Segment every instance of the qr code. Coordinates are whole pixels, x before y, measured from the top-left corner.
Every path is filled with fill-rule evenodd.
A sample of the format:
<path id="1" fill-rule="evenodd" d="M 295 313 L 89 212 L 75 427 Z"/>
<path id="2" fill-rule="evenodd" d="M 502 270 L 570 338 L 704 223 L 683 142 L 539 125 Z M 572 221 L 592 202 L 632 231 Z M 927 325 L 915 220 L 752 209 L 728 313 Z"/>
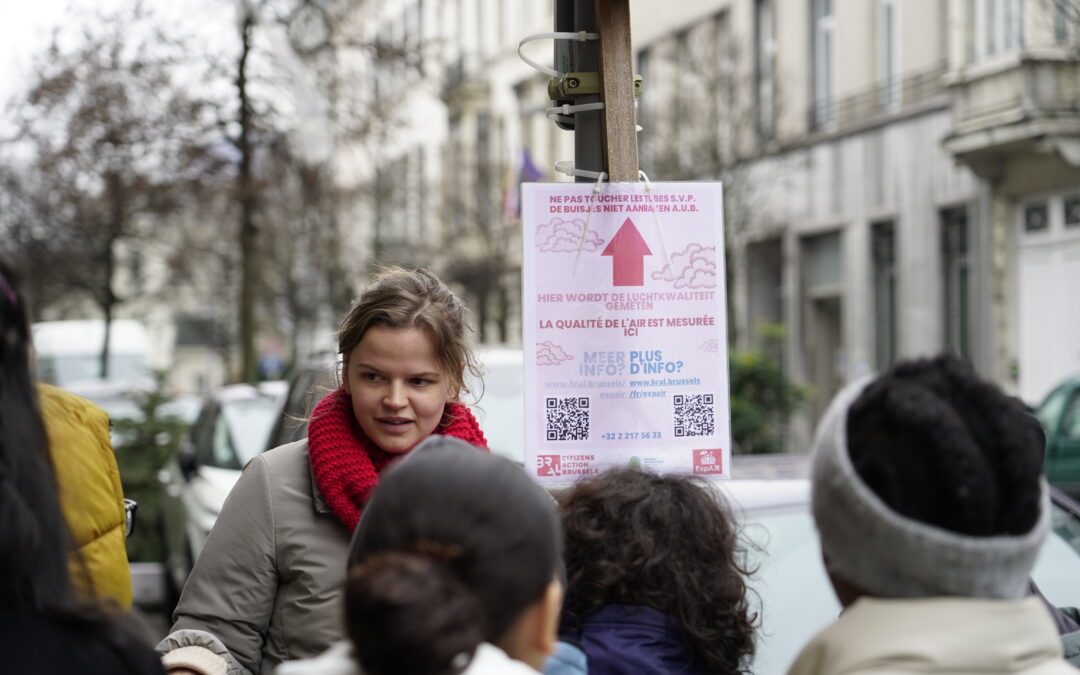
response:
<path id="1" fill-rule="evenodd" d="M 567 398 L 546 398 L 546 440 L 551 441 L 586 441 L 589 437 L 590 409 L 590 399 L 586 397 L 569 397 Z"/>
<path id="2" fill-rule="evenodd" d="M 714 398 L 712 394 L 696 394 L 694 395 L 675 395 L 673 399 L 674 435 L 678 437 L 695 437 L 710 436 L 715 433 L 715 415 Z"/>

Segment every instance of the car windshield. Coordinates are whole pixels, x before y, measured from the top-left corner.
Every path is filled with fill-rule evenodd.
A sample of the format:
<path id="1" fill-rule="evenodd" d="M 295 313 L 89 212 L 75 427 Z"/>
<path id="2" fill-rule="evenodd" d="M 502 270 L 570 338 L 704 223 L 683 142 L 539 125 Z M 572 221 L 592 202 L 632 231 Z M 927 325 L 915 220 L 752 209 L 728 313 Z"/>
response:
<path id="1" fill-rule="evenodd" d="M 752 601 L 761 613 L 762 624 L 753 670 L 758 675 L 779 675 L 785 672 L 802 648 L 814 635 L 837 617 L 840 610 L 824 570 L 816 531 L 808 510 L 791 510 L 749 513 L 744 531 L 752 547 L 750 558 L 759 571 L 751 578 Z M 1075 583 L 1080 576 L 1080 521 L 1055 504 L 1053 514 L 1053 532 L 1042 549 L 1033 573 L 1034 580 L 1049 601 L 1059 607 L 1080 606 L 1080 584 Z"/>
<path id="2" fill-rule="evenodd" d="M 227 401 L 222 404 L 222 413 L 239 467 L 243 467 L 249 461 L 266 448 L 268 438 L 279 411 L 280 405 L 274 398 L 262 396 L 256 398 Z"/>
<path id="3" fill-rule="evenodd" d="M 1051 393 L 1038 408 L 1035 414 L 1048 434 L 1052 434 L 1056 431 L 1057 423 L 1069 394 L 1070 388 L 1063 386 Z"/>

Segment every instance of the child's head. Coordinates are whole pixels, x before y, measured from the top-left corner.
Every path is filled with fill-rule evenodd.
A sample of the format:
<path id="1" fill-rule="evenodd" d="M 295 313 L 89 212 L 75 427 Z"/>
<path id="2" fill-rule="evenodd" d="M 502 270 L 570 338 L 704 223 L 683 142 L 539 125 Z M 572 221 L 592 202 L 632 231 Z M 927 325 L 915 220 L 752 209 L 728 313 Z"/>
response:
<path id="1" fill-rule="evenodd" d="M 442 420 L 445 404 L 456 399 L 466 388 L 465 373 L 479 374 L 466 336 L 468 312 L 463 302 L 432 273 L 423 269 L 414 270 L 390 269 L 378 275 L 360 297 L 343 321 L 338 334 L 339 350 L 343 360 L 342 385 L 351 398 L 354 414 L 361 428 L 379 447 L 389 452 L 406 452 L 431 434 Z"/>
<path id="2" fill-rule="evenodd" d="M 1028 575 L 1049 522 L 1047 492 L 1041 477 L 1044 439 L 1039 423 L 1021 404 L 975 374 L 970 367 L 952 356 L 902 363 L 872 381 L 854 384 L 839 394 L 822 421 L 815 441 L 813 507 L 829 572 L 842 602 L 848 604 L 862 594 L 880 597 L 959 596 L 1014 599 L 1026 593 Z"/>
<path id="3" fill-rule="evenodd" d="M 704 670 L 711 672 L 738 672 L 753 654 L 756 617 L 749 606 L 738 534 L 730 512 L 712 489 L 692 477 L 664 476 L 630 468 L 610 470 L 569 490 L 561 501 L 567 580 L 564 621 L 569 629 L 576 630 L 587 615 L 609 604 L 642 605 L 666 613 L 680 622 Z"/>
<path id="4" fill-rule="evenodd" d="M 459 672 L 480 642 L 494 643 L 511 656 L 539 668 L 553 647 L 562 589 L 555 579 L 560 553 L 559 527 L 553 500 L 514 464 L 450 438 L 440 437 L 428 440 L 411 455 L 386 473 L 366 508 L 353 542 L 346 593 L 347 629 L 364 672 L 379 675 L 402 673 L 433 675 Z"/>

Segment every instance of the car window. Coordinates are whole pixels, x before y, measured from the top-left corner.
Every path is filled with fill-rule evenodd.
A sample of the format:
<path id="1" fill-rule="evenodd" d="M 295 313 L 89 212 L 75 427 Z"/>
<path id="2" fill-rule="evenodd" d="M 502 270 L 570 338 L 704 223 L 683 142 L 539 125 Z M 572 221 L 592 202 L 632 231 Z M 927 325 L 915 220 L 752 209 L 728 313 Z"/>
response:
<path id="1" fill-rule="evenodd" d="M 257 398 L 226 401 L 219 404 L 218 412 L 213 421 L 207 441 L 209 451 L 202 461 L 209 466 L 231 469 L 242 469 L 252 458 L 266 449 L 267 440 L 279 410 L 278 404 L 274 398 L 261 396 Z"/>
<path id="2" fill-rule="evenodd" d="M 1061 418 L 1061 425 L 1057 436 L 1064 441 L 1080 441 L 1080 392 L 1074 392 L 1067 405 Z"/>
<path id="3" fill-rule="evenodd" d="M 278 402 L 273 397 L 260 397 L 249 400 L 231 401 L 223 405 L 222 416 L 228 429 L 228 434 L 240 467 L 244 466 L 249 461 L 265 449 L 270 432 L 278 414 L 279 408 Z"/>
<path id="4" fill-rule="evenodd" d="M 1043 427 L 1048 437 L 1057 432 L 1056 428 L 1069 393 L 1069 387 L 1060 387 L 1049 395 L 1039 407 L 1035 413 Z"/>
<path id="5" fill-rule="evenodd" d="M 307 420 L 315 406 L 323 397 L 337 386 L 336 366 L 328 366 L 310 367 L 298 372 L 291 381 L 285 405 L 276 423 L 269 439 L 269 447 L 276 447 L 306 437 Z"/>
<path id="6" fill-rule="evenodd" d="M 213 461 L 213 454 L 212 450 L 216 423 L 219 413 L 218 407 L 212 403 L 208 403 L 201 414 L 192 437 L 197 449 L 199 463 L 208 463 Z"/>
<path id="7" fill-rule="evenodd" d="M 210 456 L 206 462 L 207 465 L 220 468 L 237 469 L 241 467 L 230 437 L 228 426 L 223 416 L 218 415 L 214 424 L 210 447 Z"/>

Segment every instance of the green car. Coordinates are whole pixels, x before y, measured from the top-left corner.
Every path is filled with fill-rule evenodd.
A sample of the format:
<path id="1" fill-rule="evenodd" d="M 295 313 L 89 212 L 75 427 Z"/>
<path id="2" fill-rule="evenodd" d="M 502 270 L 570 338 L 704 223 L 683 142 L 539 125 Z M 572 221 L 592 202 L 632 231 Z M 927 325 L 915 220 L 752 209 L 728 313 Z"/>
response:
<path id="1" fill-rule="evenodd" d="M 1045 429 L 1047 441 L 1046 460 L 1046 474 L 1050 482 L 1075 498 L 1080 497 L 1080 374 L 1067 380 L 1054 389 L 1044 400 L 1035 413 Z"/>

